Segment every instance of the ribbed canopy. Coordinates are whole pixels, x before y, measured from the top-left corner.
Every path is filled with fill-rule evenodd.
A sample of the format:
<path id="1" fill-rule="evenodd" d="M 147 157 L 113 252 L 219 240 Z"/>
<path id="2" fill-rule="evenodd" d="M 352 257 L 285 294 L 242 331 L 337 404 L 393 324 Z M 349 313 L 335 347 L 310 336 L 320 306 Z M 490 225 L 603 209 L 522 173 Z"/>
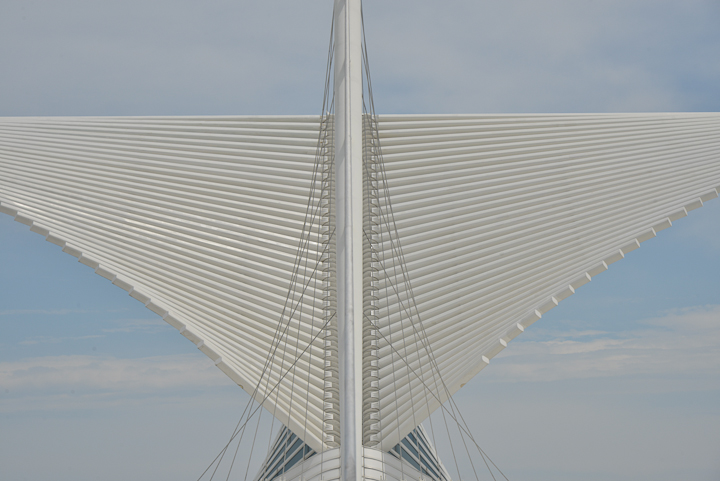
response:
<path id="1" fill-rule="evenodd" d="M 379 116 L 378 126 L 388 196 L 380 195 L 383 228 L 379 232 L 378 312 L 379 436 L 382 451 L 388 451 L 545 312 L 661 230 L 717 195 L 720 184 L 720 114 L 655 114 Z M 7 118 L 0 120 L 0 210 L 28 225 L 148 306 L 200 347 L 217 365 L 315 450 L 322 451 L 323 415 L 327 352 L 318 335 L 325 293 L 318 287 L 316 265 L 301 262 L 295 283 L 302 286 L 303 322 L 294 322 L 277 343 L 278 324 L 301 299 L 295 293 L 288 298 L 302 233 L 320 229 L 305 222 L 320 128 L 320 117 L 252 117 Z M 309 236 L 303 257 L 321 258 L 320 236 Z M 281 388 L 265 398 L 277 382 Z"/>
<path id="2" fill-rule="evenodd" d="M 312 338 L 311 328 L 299 330 L 296 323 L 281 337 L 276 331 L 285 307 L 308 202 L 319 132 L 319 117 L 272 117 L 7 118 L 0 120 L 0 202 L 3 210 L 54 242 L 156 312 L 194 343 L 228 375 L 294 431 L 304 433 L 315 449 L 320 448 L 322 409 L 322 345 L 319 339 L 305 354 L 300 369 L 284 377 L 279 389 L 268 398 L 264 398 Z M 321 302 L 312 282 L 304 293 L 304 308 L 309 309 Z M 262 382 L 258 382 L 272 350 L 274 357 Z M 300 284 L 304 284 L 305 272 L 300 272 Z M 309 252 L 315 251 L 318 245 L 310 243 Z M 289 416 L 291 402 L 295 413 Z M 306 417 L 310 430 L 304 430 Z"/>
<path id="3" fill-rule="evenodd" d="M 681 217 L 716 196 L 720 182 L 720 113 L 674 113 L 670 114 L 641 114 L 380 116 L 379 133 L 397 232 L 414 298 L 414 306 L 406 285 L 395 286 L 398 275 L 389 268 L 381 273 L 379 321 L 385 342 L 380 343 L 380 386 L 382 450 L 388 450 L 438 406 L 472 378 L 517 335 L 585 283 Z M 382 254 L 391 264 L 397 250 L 387 235 Z M 433 356 L 442 378 L 438 377 L 429 353 Z M 398 295 L 405 301 L 399 308 Z"/>

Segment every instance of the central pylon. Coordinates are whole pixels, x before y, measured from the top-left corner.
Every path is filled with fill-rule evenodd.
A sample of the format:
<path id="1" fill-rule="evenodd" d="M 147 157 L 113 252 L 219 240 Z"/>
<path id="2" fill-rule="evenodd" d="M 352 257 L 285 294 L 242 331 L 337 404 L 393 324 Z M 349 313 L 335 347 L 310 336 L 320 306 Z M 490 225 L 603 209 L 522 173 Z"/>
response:
<path id="1" fill-rule="evenodd" d="M 362 419 L 363 397 L 362 361 L 363 333 L 363 188 L 362 170 L 363 112 L 361 0 L 336 0 L 334 11 L 334 63 L 335 134 L 336 210 L 336 245 L 339 384 L 340 414 L 340 448 L 341 476 L 344 481 L 358 481 L 362 479 Z"/>

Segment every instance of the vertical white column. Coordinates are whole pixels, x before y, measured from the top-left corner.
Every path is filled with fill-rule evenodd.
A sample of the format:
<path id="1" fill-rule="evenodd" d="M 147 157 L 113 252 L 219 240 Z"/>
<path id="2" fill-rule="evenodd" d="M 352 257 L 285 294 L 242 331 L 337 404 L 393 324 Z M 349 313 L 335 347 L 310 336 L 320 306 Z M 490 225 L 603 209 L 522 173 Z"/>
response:
<path id="1" fill-rule="evenodd" d="M 337 303 L 339 352 L 341 473 L 343 481 L 361 481 L 362 477 L 362 298 L 363 277 L 362 138 L 362 105 L 361 0 L 335 0 L 334 75 L 335 121 L 336 220 L 337 264 Z"/>

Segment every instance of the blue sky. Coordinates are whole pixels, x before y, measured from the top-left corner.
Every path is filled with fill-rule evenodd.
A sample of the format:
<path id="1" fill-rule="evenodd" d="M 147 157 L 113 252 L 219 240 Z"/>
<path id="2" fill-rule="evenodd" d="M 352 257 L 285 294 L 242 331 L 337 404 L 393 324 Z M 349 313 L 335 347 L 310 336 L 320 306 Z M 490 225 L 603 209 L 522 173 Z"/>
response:
<path id="1" fill-rule="evenodd" d="M 514 342 L 456 396 L 479 443 L 512 480 L 688 479 L 717 480 L 720 474 L 720 202 L 717 198 L 683 219 L 571 296 Z M 9 480 L 196 479 L 226 441 L 248 397 L 190 343 L 127 294 L 8 217 L 0 216 L 0 478 Z M 413 1 L 365 0 L 365 16 L 376 106 L 380 113 L 720 111 L 720 4 L 716 1 Z M 0 16 L 0 115 L 313 114 L 320 109 L 331 11 L 331 1 L 55 1 L 5 1 Z"/>

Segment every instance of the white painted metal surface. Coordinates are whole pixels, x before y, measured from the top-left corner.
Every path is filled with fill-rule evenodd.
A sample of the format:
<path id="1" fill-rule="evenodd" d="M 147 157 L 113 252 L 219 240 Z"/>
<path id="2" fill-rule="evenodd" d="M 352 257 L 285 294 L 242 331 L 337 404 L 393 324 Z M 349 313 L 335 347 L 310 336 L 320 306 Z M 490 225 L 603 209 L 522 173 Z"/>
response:
<path id="1" fill-rule="evenodd" d="M 318 136 L 319 117 L 258 117 L 0 118 L 0 210 L 23 222 L 126 291 L 179 330 L 247 392 L 253 392 L 271 350 L 276 329 L 283 312 L 305 216 Z M 308 284 L 304 297 L 302 326 L 293 323 L 277 350 L 267 379 L 259 385 L 254 397 L 261 402 L 278 381 L 280 389 L 262 404 L 295 432 L 303 433 L 314 450 L 321 450 L 323 393 L 323 339 L 317 339 L 297 364 L 303 367 L 280 379 L 320 327 L 323 291 L 309 280 L 318 275 L 311 266 L 300 269 L 300 284 Z M 322 247 L 311 241 L 309 251 L 317 253 Z"/>
<path id="2" fill-rule="evenodd" d="M 448 391 L 432 375 L 427 351 L 394 303 L 388 276 L 380 276 L 379 316 L 385 341 L 379 344 L 381 451 L 388 451 L 439 403 L 466 383 L 514 338 L 564 298 L 644 242 L 717 195 L 720 184 L 720 115 L 709 113 L 675 114 L 380 116 L 379 125 L 392 204 L 417 309 Z M 133 117 L 125 118 L 8 118 L 0 120 L 0 211 L 13 216 L 124 289 L 178 329 L 245 390 L 252 392 L 266 361 L 285 302 L 305 214 L 319 127 L 318 117 Z M 321 320 L 323 293 L 308 282 L 302 324 L 294 324 L 277 351 L 268 384 L 262 384 L 255 397 L 318 452 L 322 450 L 324 345 L 320 339 L 304 352 Z M 279 381 L 279 396 L 263 397 Z M 301 269 L 302 284 L 315 274 Z M 298 355 L 302 360 L 281 380 Z M 311 243 L 308 250 L 317 253 L 321 246 Z M 406 288 L 396 286 L 409 302 Z M 385 238 L 381 249 L 390 252 Z"/>
<path id="3" fill-rule="evenodd" d="M 387 451 L 440 404 L 424 388 L 419 378 L 442 400 L 465 384 L 516 337 L 545 313 L 609 266 L 706 201 L 716 197 L 720 181 L 720 114 L 714 113 L 643 114 L 380 116 L 379 129 L 394 213 L 419 314 L 448 391 L 429 368 L 428 353 L 394 300 L 393 289 L 408 290 L 401 286 L 391 287 L 392 275 L 382 273 L 379 316 L 383 333 L 413 368 L 413 374 L 387 343 L 380 346 L 380 392 L 383 450 Z M 390 244 L 386 238 L 382 249 L 390 256 Z"/>
<path id="4" fill-rule="evenodd" d="M 361 0 L 336 0 L 334 12 L 334 56 L 336 201 L 337 275 L 338 355 L 340 379 L 340 442 L 342 477 L 345 481 L 362 480 L 362 389 L 363 255 L 363 221 L 362 128 L 363 118 L 362 107 Z"/>

